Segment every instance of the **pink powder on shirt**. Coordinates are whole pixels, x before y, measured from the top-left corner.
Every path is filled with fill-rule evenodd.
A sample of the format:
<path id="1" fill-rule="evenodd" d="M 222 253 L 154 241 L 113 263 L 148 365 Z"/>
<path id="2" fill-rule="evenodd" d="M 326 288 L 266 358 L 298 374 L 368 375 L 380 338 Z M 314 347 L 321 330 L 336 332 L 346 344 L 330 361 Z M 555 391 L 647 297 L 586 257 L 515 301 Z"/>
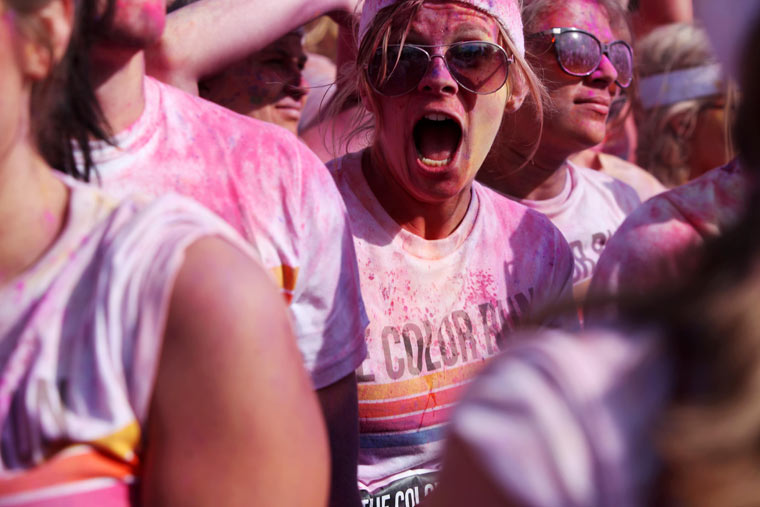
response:
<path id="1" fill-rule="evenodd" d="M 748 185 L 738 164 L 734 161 L 723 167 L 715 169 L 689 183 L 653 197 L 632 214 L 623 224 L 609 243 L 599 262 L 590 290 L 595 297 L 623 294 L 636 294 L 643 295 L 661 285 L 674 282 L 686 275 L 697 265 L 699 257 L 698 253 L 706 241 L 718 236 L 735 222 L 743 209 Z"/>

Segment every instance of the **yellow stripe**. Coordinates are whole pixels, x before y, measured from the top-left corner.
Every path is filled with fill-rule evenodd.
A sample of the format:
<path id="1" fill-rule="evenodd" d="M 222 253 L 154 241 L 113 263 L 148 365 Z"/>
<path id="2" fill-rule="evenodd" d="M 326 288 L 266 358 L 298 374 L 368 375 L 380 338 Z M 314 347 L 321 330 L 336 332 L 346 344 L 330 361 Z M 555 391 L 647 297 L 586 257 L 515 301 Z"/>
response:
<path id="1" fill-rule="evenodd" d="M 453 368 L 425 376 L 403 381 L 384 384 L 371 384 L 359 383 L 358 388 L 358 395 L 359 401 L 366 400 L 381 400 L 408 396 L 414 394 L 430 392 L 436 389 L 464 381 L 474 376 L 484 366 L 485 360 Z"/>
<path id="2" fill-rule="evenodd" d="M 299 268 L 295 268 L 287 265 L 282 265 L 271 269 L 277 283 L 283 290 L 293 292 L 295 288 L 299 272 Z"/>
<path id="3" fill-rule="evenodd" d="M 97 440 L 91 442 L 91 445 L 112 455 L 120 458 L 128 462 L 135 460 L 135 450 L 140 442 L 141 430 L 138 423 L 135 421 L 120 430 L 112 434 Z"/>

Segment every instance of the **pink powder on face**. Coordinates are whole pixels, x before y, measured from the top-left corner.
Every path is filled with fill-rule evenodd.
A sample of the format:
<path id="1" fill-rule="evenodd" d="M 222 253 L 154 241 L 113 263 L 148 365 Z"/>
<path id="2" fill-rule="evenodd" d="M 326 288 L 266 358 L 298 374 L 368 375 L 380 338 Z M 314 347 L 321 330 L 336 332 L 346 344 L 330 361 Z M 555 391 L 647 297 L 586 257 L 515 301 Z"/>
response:
<path id="1" fill-rule="evenodd" d="M 553 107 L 545 109 L 544 124 L 544 146 L 540 149 L 555 151 L 560 155 L 569 156 L 573 153 L 589 148 L 604 141 L 609 108 L 588 103 L 589 99 L 593 98 L 609 104 L 619 91 L 614 81 L 617 75 L 605 57 L 599 66 L 590 76 L 584 77 L 571 76 L 563 71 L 558 63 L 554 49 L 539 55 L 536 60 L 542 72 L 544 83 L 548 89 Z M 567 2 L 559 2 L 553 7 L 541 13 L 532 31 L 538 32 L 558 27 L 576 27 L 592 33 L 602 42 L 610 42 L 617 39 L 610 26 L 610 21 L 603 7 L 595 1 L 571 0 Z"/>

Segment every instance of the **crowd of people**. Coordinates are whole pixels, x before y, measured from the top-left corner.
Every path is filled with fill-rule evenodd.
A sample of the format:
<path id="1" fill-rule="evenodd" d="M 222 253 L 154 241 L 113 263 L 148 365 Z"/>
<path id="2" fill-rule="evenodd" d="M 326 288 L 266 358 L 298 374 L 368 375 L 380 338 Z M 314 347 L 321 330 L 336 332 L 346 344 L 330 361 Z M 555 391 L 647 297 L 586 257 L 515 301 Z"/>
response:
<path id="1" fill-rule="evenodd" d="M 754 505 L 760 497 L 760 417 L 754 407 L 760 361 L 759 198 L 760 140 L 760 5 L 755 1 L 623 0 L 0 0 L 0 386 L 0 506 L 255 505 L 348 507 Z"/>

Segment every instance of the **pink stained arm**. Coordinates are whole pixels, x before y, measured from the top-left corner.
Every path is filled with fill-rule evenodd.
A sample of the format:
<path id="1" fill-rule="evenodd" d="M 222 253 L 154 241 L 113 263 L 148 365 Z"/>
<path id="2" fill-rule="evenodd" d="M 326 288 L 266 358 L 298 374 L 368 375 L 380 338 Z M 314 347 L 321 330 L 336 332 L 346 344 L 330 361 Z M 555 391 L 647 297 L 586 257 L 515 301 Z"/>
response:
<path id="1" fill-rule="evenodd" d="M 325 426 L 308 377 L 302 368 L 285 305 L 267 271 L 221 239 L 207 238 L 197 242 L 187 250 L 186 259 L 174 285 L 157 376 L 147 426 L 147 435 L 141 481 L 142 506 L 241 505 L 273 506 L 301 504 L 306 497 L 311 505 L 323 507 L 327 503 L 329 460 Z"/>
<path id="2" fill-rule="evenodd" d="M 201 0 L 168 14 L 166 27 L 160 40 L 146 52 L 146 72 L 164 82 L 194 94 L 198 94 L 197 83 L 200 79 L 220 71 L 229 65 L 266 46 L 280 37 L 321 15 L 334 12 L 355 13 L 360 0 Z"/>

